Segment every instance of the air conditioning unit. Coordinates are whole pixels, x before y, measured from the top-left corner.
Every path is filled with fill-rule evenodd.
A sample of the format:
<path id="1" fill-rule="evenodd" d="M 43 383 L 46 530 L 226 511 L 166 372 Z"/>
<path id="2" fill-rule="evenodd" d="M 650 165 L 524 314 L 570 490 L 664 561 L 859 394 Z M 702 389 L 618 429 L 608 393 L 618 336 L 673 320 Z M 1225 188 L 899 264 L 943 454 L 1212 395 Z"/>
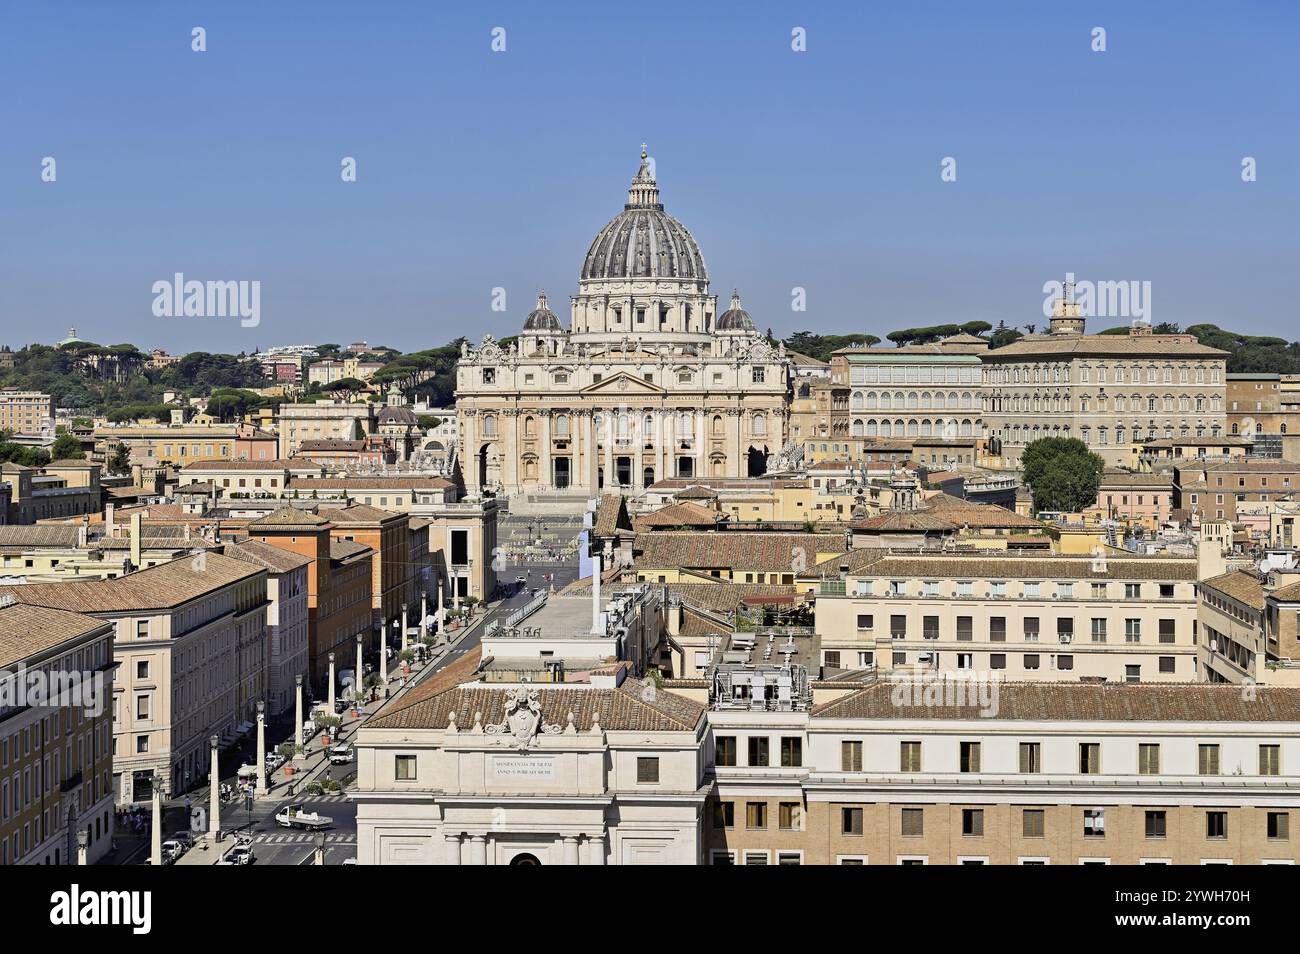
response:
<path id="1" fill-rule="evenodd" d="M 1073 640 L 1073 634 L 1060 634 L 1059 637 L 1060 642 L 1064 644 L 1070 644 Z"/>

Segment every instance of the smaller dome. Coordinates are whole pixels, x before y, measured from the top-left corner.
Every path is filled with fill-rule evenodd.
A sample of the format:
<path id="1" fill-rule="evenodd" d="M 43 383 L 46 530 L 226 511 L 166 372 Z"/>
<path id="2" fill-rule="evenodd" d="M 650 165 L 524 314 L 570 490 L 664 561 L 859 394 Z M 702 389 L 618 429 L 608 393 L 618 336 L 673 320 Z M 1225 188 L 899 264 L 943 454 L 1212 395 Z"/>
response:
<path id="1" fill-rule="evenodd" d="M 730 306 L 723 314 L 719 316 L 715 324 L 715 331 L 754 331 L 755 327 L 751 316 L 743 309 L 738 291 L 733 290 Z"/>
<path id="2" fill-rule="evenodd" d="M 560 322 L 556 315 L 549 309 L 545 293 L 541 292 L 538 296 L 536 308 L 528 314 L 523 325 L 523 331 L 538 331 L 559 332 L 563 330 Z"/>

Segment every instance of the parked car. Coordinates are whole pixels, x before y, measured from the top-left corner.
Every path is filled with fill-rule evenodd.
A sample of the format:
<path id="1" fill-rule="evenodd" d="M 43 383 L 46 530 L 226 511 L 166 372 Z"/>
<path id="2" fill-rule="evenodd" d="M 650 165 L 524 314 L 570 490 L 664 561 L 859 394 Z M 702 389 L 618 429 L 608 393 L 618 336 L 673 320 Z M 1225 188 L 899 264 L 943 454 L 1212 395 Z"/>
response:
<path id="1" fill-rule="evenodd" d="M 345 764 L 353 760 L 353 749 L 351 743 L 338 743 L 330 748 L 328 757 L 331 764 Z"/>
<path id="2" fill-rule="evenodd" d="M 170 865 L 175 863 L 184 853 L 187 846 L 174 839 L 170 839 L 161 843 L 161 860 L 163 865 Z"/>
<path id="3" fill-rule="evenodd" d="M 229 848 L 215 864 L 220 865 L 251 865 L 255 859 L 252 845 L 241 842 Z"/>

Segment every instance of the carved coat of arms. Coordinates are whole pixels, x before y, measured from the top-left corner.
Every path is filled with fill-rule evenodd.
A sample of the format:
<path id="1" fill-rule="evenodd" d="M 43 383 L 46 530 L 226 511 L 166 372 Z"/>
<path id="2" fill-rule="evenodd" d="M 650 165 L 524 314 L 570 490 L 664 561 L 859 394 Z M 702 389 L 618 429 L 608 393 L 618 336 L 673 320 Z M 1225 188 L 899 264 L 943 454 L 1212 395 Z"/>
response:
<path id="1" fill-rule="evenodd" d="M 505 710 L 505 720 L 502 724 L 488 725 L 484 731 L 489 735 L 511 735 L 520 751 L 528 749 L 539 734 L 559 734 L 562 730 L 560 726 L 544 723 L 535 691 L 526 687 L 521 687 L 508 692 Z"/>

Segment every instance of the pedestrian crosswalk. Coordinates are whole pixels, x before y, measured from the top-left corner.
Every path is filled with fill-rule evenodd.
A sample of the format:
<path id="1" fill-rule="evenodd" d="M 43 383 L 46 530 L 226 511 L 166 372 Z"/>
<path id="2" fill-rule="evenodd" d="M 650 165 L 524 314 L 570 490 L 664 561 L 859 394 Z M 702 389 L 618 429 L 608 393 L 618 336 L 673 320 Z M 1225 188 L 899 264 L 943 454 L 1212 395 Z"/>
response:
<path id="1" fill-rule="evenodd" d="M 260 833 L 253 836 L 252 840 L 254 844 L 316 844 L 317 834 L 298 831 L 277 833 Z M 357 843 L 357 837 L 355 833 L 349 834 L 337 834 L 325 833 L 325 845 L 338 845 L 342 844 L 353 845 Z"/>
<path id="2" fill-rule="evenodd" d="M 294 803 L 301 802 L 314 804 L 319 803 L 326 803 L 347 802 L 350 800 L 348 794 L 322 794 L 316 795 L 308 794 L 300 791 L 292 796 L 285 796 L 292 799 Z"/>

